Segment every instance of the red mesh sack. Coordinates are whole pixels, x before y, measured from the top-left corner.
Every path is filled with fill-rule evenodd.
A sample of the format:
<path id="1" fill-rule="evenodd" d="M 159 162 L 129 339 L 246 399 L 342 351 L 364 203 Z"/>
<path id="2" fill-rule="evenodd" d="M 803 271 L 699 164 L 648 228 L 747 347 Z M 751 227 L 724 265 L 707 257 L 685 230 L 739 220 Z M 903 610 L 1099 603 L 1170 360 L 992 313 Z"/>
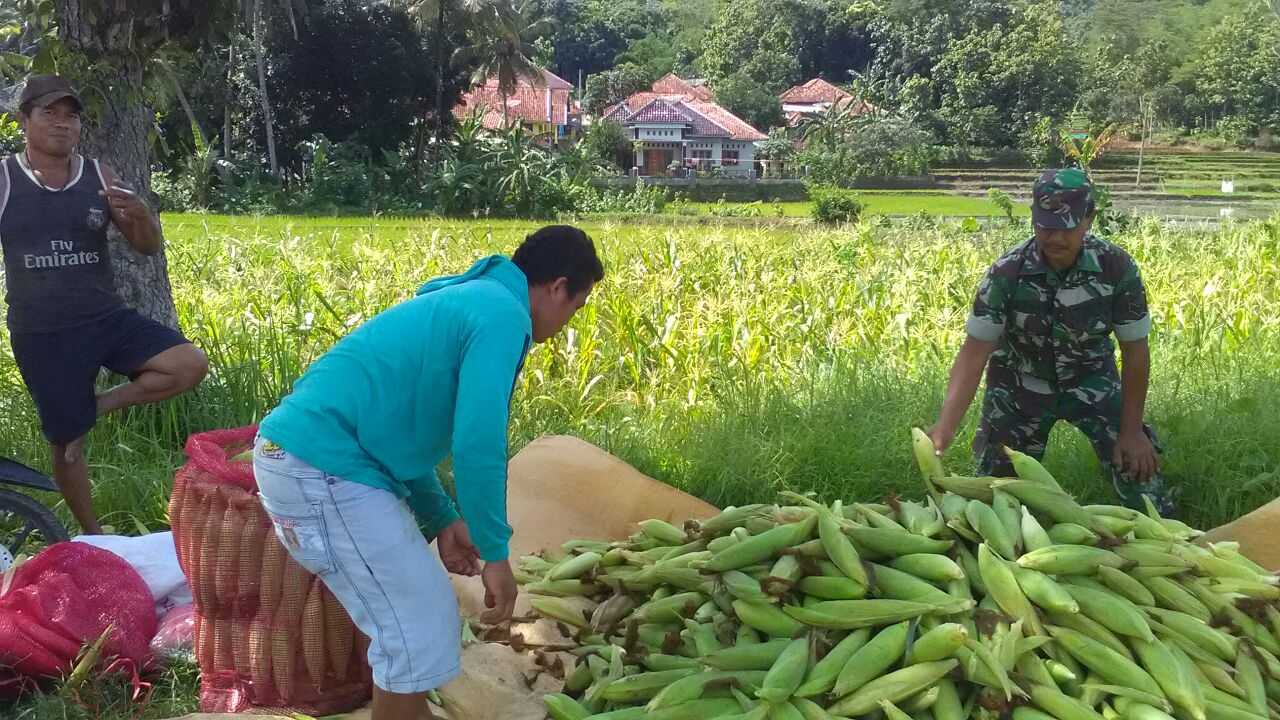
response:
<path id="1" fill-rule="evenodd" d="M 50 546 L 17 569 L 8 591 L 0 600 L 0 693 L 13 694 L 35 679 L 63 676 L 70 672 L 81 649 L 101 637 L 108 626 L 114 626 L 101 651 L 103 665 L 117 659 L 128 659 L 136 671 L 144 668 L 150 661 L 149 643 L 156 630 L 155 602 L 142 577 L 125 560 L 106 550 L 83 543 L 64 542 Z"/>
<path id="2" fill-rule="evenodd" d="M 256 426 L 193 435 L 186 444 L 188 462 L 177 472 L 169 510 L 179 561 L 192 589 L 195 611 L 194 651 L 201 670 L 200 705 L 203 712 L 240 712 L 257 708 L 288 709 L 312 715 L 339 714 L 362 706 L 371 698 L 372 684 L 367 658 L 367 642 L 323 583 L 292 560 L 275 535 L 260 502 L 250 462 L 233 459 L 252 447 Z"/>

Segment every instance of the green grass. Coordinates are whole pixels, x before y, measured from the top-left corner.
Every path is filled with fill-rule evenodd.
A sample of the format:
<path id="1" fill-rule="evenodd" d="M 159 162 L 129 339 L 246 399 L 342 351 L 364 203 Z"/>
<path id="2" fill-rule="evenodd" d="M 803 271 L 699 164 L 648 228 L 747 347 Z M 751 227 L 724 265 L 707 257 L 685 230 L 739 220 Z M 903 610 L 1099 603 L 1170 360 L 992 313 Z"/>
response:
<path id="1" fill-rule="evenodd" d="M 46 694 L 30 695 L 7 708 L 0 700 L 0 716 L 10 720 L 161 720 L 178 717 L 199 711 L 198 702 L 199 671 L 196 664 L 178 661 L 146 678 L 155 685 L 149 696 L 136 702 L 132 700 L 133 689 L 127 679 L 120 676 L 90 678 L 75 695 L 63 691 L 51 691 Z"/>
<path id="2" fill-rule="evenodd" d="M 908 428 L 934 421 L 975 287 L 991 260 L 1022 238 L 1006 227 L 967 233 L 956 223 L 914 218 L 893 224 L 871 222 L 840 229 L 719 224 L 639 226 L 607 221 L 585 223 L 605 257 L 609 276 L 566 333 L 531 353 L 513 404 L 512 451 L 544 433 L 571 433 L 601 446 L 649 474 L 720 505 L 768 499 L 784 488 L 855 499 L 921 492 L 908 441 Z M 162 406 L 141 409 L 101 422 L 88 443 L 96 503 L 108 522 L 125 531 L 166 528 L 166 502 L 185 438 L 193 432 L 252 423 L 269 410 L 307 364 L 359 321 L 411 295 L 419 283 L 440 273 L 460 271 L 479 255 L 511 251 L 536 224 L 516 221 L 375 220 L 367 218 L 239 218 L 167 215 L 170 273 L 185 331 L 211 355 L 213 373 L 195 393 Z M 1141 263 L 1155 319 L 1153 385 L 1147 413 L 1166 445 L 1165 474 L 1184 491 L 1184 520 L 1210 527 L 1280 495 L 1280 227 L 1278 219 L 1211 230 L 1175 230 L 1148 220 L 1119 240 Z M 47 468 L 46 452 L 6 341 L 0 341 L 0 451 Z M 1054 432 L 1046 465 L 1085 501 L 1113 501 L 1096 460 L 1080 434 L 1063 425 Z M 945 462 L 958 473 L 973 469 L 967 448 L 976 420 L 976 404 Z M 61 701 L 47 697 L 16 708 L 31 718 L 65 717 L 30 710 Z"/>
<path id="3" fill-rule="evenodd" d="M 865 208 L 864 213 L 869 216 L 910 216 L 922 214 L 945 217 L 1003 217 L 1002 211 L 985 198 L 971 198 L 933 191 L 892 191 L 864 190 L 857 193 Z M 725 208 L 755 207 L 759 209 L 758 217 L 766 218 L 781 217 L 810 217 L 812 206 L 810 202 L 748 203 L 707 203 L 672 204 L 668 211 L 674 213 L 688 212 L 699 215 L 713 215 Z M 1015 208 L 1015 215 L 1029 215 L 1029 209 L 1018 204 Z"/>

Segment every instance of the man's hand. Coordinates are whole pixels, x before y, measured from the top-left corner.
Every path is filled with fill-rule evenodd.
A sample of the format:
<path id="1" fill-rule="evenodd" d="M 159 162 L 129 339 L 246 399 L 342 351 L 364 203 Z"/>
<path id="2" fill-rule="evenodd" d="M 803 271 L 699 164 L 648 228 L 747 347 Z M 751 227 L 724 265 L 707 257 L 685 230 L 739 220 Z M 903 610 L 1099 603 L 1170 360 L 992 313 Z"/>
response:
<path id="1" fill-rule="evenodd" d="M 161 251 L 163 243 L 163 236 L 158 217 L 134 189 L 120 179 L 118 175 L 103 163 L 100 167 L 105 182 L 100 194 L 108 200 L 112 222 L 119 230 L 133 250 L 143 255 L 153 255 Z"/>
<path id="2" fill-rule="evenodd" d="M 505 622 L 511 618 L 514 610 L 518 589 L 511 567 L 507 560 L 485 563 L 482 575 L 483 583 L 486 590 L 485 604 L 490 610 L 481 615 L 481 619 L 485 624 L 495 625 Z"/>
<path id="3" fill-rule="evenodd" d="M 956 428 L 948 426 L 940 421 L 932 427 L 928 429 L 927 434 L 931 441 L 935 449 L 935 453 L 939 456 L 943 455 L 954 439 L 956 432 Z"/>
<path id="4" fill-rule="evenodd" d="M 1117 440 L 1113 454 L 1112 463 L 1118 468 L 1140 482 L 1147 482 L 1158 470 L 1158 461 L 1155 449 L 1150 440 L 1141 429 L 1133 432 L 1121 433 Z"/>
<path id="5" fill-rule="evenodd" d="M 109 202 L 113 219 L 122 231 L 135 227 L 140 223 L 150 224 L 152 220 L 150 208 L 143 202 L 136 192 L 117 181 L 114 185 L 109 186 L 100 192 Z"/>
<path id="6" fill-rule="evenodd" d="M 451 573 L 468 576 L 475 576 L 481 572 L 481 565 L 478 552 L 472 543 L 467 526 L 460 518 L 445 528 L 436 539 L 440 557 L 446 569 Z"/>

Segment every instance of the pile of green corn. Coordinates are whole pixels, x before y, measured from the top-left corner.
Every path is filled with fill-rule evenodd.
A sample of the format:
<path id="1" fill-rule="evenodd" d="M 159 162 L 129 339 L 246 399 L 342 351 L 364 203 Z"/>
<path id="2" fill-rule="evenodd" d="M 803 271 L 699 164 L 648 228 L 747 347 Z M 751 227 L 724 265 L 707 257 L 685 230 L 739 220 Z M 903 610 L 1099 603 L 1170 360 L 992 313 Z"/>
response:
<path id="1" fill-rule="evenodd" d="M 1014 720 L 1253 720 L 1280 718 L 1280 579 L 1245 558 L 1229 542 L 1203 547 L 1190 542 L 1198 533 L 1180 522 L 1111 505 L 1080 506 L 1033 458 L 1008 450 L 1019 477 L 1006 479 L 948 476 L 924 433 L 914 430 L 914 445 L 928 492 L 923 502 L 823 504 L 807 496 L 784 492 L 780 504 L 729 508 L 712 518 L 680 527 L 655 519 L 640 524 L 641 532 L 623 542 L 570 541 L 557 557 L 530 556 L 520 560 L 520 578 L 536 612 L 559 623 L 576 642 L 563 692 L 544 698 L 553 720 L 697 719 L 810 720 L 879 716 L 887 720 L 962 720 L 1010 715 Z"/>

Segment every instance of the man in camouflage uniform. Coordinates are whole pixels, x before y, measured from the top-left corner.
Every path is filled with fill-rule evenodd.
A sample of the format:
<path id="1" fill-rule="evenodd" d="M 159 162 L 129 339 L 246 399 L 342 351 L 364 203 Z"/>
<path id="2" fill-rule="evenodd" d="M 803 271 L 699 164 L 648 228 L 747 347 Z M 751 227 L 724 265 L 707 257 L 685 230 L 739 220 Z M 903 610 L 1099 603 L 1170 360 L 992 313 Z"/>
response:
<path id="1" fill-rule="evenodd" d="M 1081 169 L 1046 170 L 1034 184 L 1032 210 L 1035 237 L 1010 250 L 995 262 L 981 283 L 966 327 L 968 336 L 957 357 L 940 417 L 929 435 L 940 453 L 949 445 L 975 394 L 985 366 L 987 385 L 980 426 L 972 447 L 982 475 L 1012 476 L 1013 468 L 1001 448 L 1005 445 L 1041 459 L 1051 430 L 1058 420 L 1065 420 L 1084 432 L 1110 476 L 1117 493 L 1131 507 L 1143 508 L 1142 495 L 1149 495 L 1163 515 L 1174 512 L 1173 498 L 1158 472 L 1158 442 L 1150 427 L 1142 422 L 1148 384 L 1150 360 L 1147 339 L 1151 324 L 1144 287 L 1136 264 L 1122 248 L 1089 234 L 1096 212 L 1092 184 Z M 1111 337 L 1113 332 L 1121 348 L 1123 375 L 1118 371 Z"/>

